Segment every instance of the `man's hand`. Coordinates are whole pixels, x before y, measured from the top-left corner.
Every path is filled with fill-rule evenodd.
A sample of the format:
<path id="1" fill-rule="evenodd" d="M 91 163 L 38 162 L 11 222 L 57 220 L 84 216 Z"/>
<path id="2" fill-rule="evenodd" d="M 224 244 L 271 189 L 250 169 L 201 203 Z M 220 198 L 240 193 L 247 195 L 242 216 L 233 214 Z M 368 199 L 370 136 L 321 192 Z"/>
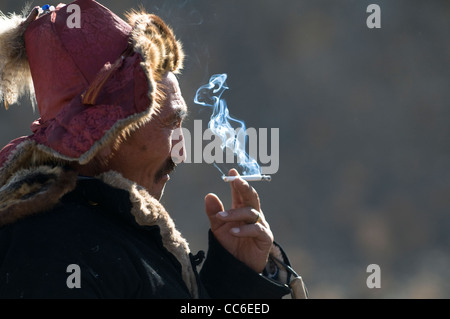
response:
<path id="1" fill-rule="evenodd" d="M 273 235 L 268 224 L 265 219 L 260 207 L 260 203 L 258 193 L 244 180 L 239 178 L 230 183 L 232 196 L 232 208 L 226 211 L 221 201 L 215 194 L 210 193 L 205 198 L 206 213 L 210 221 L 212 232 L 221 245 L 231 253 L 235 257 L 257 272 L 262 272 L 267 262 L 269 253 L 273 243 Z M 238 172 L 233 168 L 229 173 L 230 176 L 239 176 Z"/>

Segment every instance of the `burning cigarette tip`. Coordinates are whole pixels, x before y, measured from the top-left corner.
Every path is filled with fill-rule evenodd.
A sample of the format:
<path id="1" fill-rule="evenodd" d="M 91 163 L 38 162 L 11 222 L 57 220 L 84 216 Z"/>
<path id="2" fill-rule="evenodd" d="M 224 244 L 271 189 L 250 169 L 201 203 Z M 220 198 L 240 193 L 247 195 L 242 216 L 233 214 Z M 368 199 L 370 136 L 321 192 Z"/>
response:
<path id="1" fill-rule="evenodd" d="M 231 182 L 240 177 L 241 178 L 244 180 L 249 181 L 271 181 L 271 176 L 269 175 L 246 175 L 242 176 L 222 176 L 223 181 L 226 182 Z"/>

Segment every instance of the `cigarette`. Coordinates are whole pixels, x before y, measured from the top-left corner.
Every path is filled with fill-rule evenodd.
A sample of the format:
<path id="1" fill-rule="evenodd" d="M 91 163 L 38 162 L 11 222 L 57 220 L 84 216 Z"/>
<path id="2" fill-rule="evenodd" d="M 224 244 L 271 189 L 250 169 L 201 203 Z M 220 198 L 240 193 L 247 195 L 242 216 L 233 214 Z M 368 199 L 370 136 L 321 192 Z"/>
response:
<path id="1" fill-rule="evenodd" d="M 240 177 L 241 178 L 244 180 L 249 181 L 271 181 L 271 176 L 269 175 L 245 175 L 243 176 L 222 176 L 222 178 L 224 181 L 225 182 L 231 182 Z"/>

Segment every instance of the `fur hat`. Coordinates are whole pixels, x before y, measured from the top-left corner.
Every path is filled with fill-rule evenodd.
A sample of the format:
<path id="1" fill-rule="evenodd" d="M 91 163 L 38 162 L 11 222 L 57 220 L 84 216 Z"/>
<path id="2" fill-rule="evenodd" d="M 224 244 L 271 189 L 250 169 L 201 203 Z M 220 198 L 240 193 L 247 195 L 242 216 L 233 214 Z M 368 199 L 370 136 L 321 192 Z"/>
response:
<path id="1" fill-rule="evenodd" d="M 125 135 L 149 121 L 158 108 L 159 101 L 163 95 L 158 83 L 164 74 L 170 71 L 176 73 L 182 68 L 183 54 L 181 44 L 176 40 L 172 31 L 159 17 L 143 12 L 132 11 L 128 13 L 126 22 L 94 0 L 77 0 L 68 5 L 60 4 L 51 12 L 39 13 L 39 7 L 34 7 L 28 17 L 13 14 L 0 16 L 0 100 L 7 106 L 16 102 L 21 95 L 28 94 L 35 100 L 41 117 L 31 125 L 32 135 L 14 140 L 0 152 L 0 183 L 5 177 L 5 170 L 11 173 L 22 163 L 44 162 L 50 160 L 72 161 L 84 164 L 90 161 L 105 144 L 120 142 Z M 67 22 L 74 18 L 73 4 L 79 7 L 79 26 Z"/>

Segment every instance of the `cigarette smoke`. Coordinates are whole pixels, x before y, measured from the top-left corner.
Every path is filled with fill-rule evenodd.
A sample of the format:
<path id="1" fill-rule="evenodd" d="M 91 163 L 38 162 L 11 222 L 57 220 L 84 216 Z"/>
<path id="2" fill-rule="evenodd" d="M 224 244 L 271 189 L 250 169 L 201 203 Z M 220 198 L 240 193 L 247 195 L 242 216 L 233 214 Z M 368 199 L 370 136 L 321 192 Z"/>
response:
<path id="1" fill-rule="evenodd" d="M 226 101 L 221 98 L 224 91 L 229 89 L 226 83 L 227 74 L 218 74 L 211 76 L 209 83 L 202 86 L 197 90 L 194 100 L 196 104 L 209 107 L 213 110 L 208 126 L 211 131 L 222 140 L 221 147 L 223 152 L 227 147 L 236 155 L 238 164 L 242 169 L 241 175 L 261 175 L 261 169 L 257 161 L 249 156 L 246 151 L 247 136 L 245 123 L 230 116 Z M 236 127 L 235 129 L 231 123 Z"/>

